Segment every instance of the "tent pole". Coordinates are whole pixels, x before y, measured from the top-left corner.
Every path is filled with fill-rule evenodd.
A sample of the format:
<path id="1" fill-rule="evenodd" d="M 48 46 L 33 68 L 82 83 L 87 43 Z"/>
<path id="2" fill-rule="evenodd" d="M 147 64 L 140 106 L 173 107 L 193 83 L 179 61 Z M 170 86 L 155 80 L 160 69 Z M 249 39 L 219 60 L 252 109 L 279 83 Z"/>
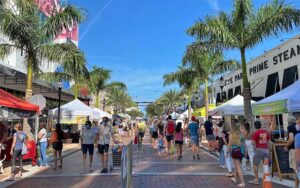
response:
<path id="1" fill-rule="evenodd" d="M 282 139 L 281 134 L 281 127 L 279 117 L 279 115 L 276 115 L 277 120 L 278 124 L 279 132 L 279 139 Z"/>
<path id="2" fill-rule="evenodd" d="M 37 143 L 38 140 L 38 136 L 39 122 L 39 115 L 37 112 L 36 116 L 35 121 L 36 119 L 35 126 L 35 139 Z"/>

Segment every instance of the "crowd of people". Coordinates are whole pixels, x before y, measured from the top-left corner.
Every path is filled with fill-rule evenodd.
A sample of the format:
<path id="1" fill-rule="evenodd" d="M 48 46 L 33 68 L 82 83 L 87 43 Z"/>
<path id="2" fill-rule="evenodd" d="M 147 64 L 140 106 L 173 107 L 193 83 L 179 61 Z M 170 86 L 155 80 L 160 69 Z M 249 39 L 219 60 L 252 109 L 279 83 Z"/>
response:
<path id="1" fill-rule="evenodd" d="M 148 127 L 150 134 L 152 147 L 158 150 L 159 154 L 173 155 L 177 154 L 177 160 L 183 160 L 183 145 L 185 144 L 191 147 L 192 160 L 201 160 L 199 147 L 203 138 L 207 139 L 207 149 L 212 154 L 218 153 L 220 168 L 227 168 L 228 173 L 227 176 L 239 187 L 245 187 L 246 183 L 243 174 L 245 170 L 252 170 L 255 178 L 247 183 L 257 185 L 261 184 L 258 174 L 261 162 L 264 170 L 268 169 L 270 163 L 271 143 L 271 136 L 269 131 L 264 127 L 260 121 L 254 121 L 254 131 L 246 120 L 242 123 L 236 119 L 231 119 L 230 123 L 223 120 L 215 121 L 209 116 L 207 120 L 201 123 L 200 120 L 193 116 L 190 121 L 178 117 L 175 119 L 170 115 L 148 119 L 147 123 L 141 118 L 134 121 L 126 122 L 122 120 L 110 120 L 105 116 L 100 123 L 87 121 L 80 131 L 80 140 L 83 157 L 82 158 L 83 163 L 82 173 L 93 172 L 93 163 L 94 147 L 98 149 L 102 168 L 101 173 L 108 173 L 108 154 L 111 143 L 118 143 L 122 141 L 121 138 L 125 131 L 132 138 L 137 137 L 142 144 L 145 133 Z M 61 124 L 56 124 L 49 139 L 45 125 L 41 125 L 38 135 L 38 139 L 36 143 L 31 133 L 25 134 L 22 130 L 22 123 L 15 123 L 12 144 L 10 151 L 12 157 L 11 164 L 11 175 L 8 181 L 13 181 L 17 177 L 22 177 L 23 159 L 32 158 L 32 165 L 38 164 L 43 168 L 49 167 L 47 152 L 48 146 L 52 147 L 54 156 L 54 161 L 53 170 L 62 169 L 63 167 L 62 153 L 63 147 L 63 142 L 68 136 L 62 129 Z M 295 171 L 295 187 L 299 187 L 300 169 L 300 119 L 289 115 L 288 120 L 288 137 L 285 146 L 285 150 L 289 152 L 289 157 L 290 167 Z M 40 161 L 37 162 L 37 156 L 36 151 L 38 147 Z M 16 168 L 17 160 L 19 163 L 19 170 L 16 175 Z M 89 165 L 86 164 L 87 154 L 89 154 Z M 1 137 L 1 144 L 5 140 Z"/>
<path id="2" fill-rule="evenodd" d="M 263 127 L 261 121 L 254 121 L 254 130 L 251 129 L 249 122 L 246 121 L 242 123 L 237 119 L 232 119 L 231 122 L 226 122 L 221 120 L 213 125 L 212 117 L 209 116 L 207 120 L 202 124 L 193 116 L 189 122 L 185 119 L 180 119 L 180 115 L 174 120 L 170 115 L 167 117 L 162 117 L 150 119 L 148 123 L 152 140 L 152 147 L 158 149 L 159 153 L 163 152 L 169 155 L 173 155 L 174 147 L 176 146 L 177 160 L 183 160 L 182 146 L 185 143 L 190 146 L 193 157 L 193 160 L 200 160 L 199 147 L 199 143 L 201 143 L 202 137 L 206 137 L 208 151 L 212 154 L 217 152 L 214 150 L 218 149 L 219 161 L 220 168 L 227 168 L 228 172 L 227 176 L 239 187 L 245 187 L 246 183 L 244 179 L 243 172 L 247 170 L 250 171 L 252 170 L 254 174 L 254 179 L 248 182 L 249 184 L 258 185 L 262 182 L 259 181 L 259 167 L 262 163 L 264 171 L 268 171 L 272 148 L 270 131 Z M 288 129 L 288 137 L 285 148 L 289 153 L 289 158 L 290 166 L 295 172 L 295 187 L 299 187 L 300 165 L 300 133 L 300 118 L 297 119 L 291 115 L 288 119 L 289 124 Z M 205 130 L 203 135 L 202 129 Z"/>

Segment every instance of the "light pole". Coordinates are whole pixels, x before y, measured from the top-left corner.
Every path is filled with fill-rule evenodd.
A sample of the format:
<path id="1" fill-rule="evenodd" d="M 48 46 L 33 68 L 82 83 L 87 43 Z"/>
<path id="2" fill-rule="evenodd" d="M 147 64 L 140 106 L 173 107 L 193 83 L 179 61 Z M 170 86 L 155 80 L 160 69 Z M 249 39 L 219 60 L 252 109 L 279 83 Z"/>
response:
<path id="1" fill-rule="evenodd" d="M 62 80 L 60 80 L 57 82 L 58 94 L 58 99 L 59 97 L 58 101 L 59 99 L 58 104 L 58 112 L 57 123 L 60 124 L 61 112 L 60 114 L 61 108 L 60 110 L 61 104 L 61 97 L 62 83 L 63 85 Z"/>
<path id="2" fill-rule="evenodd" d="M 225 81 L 224 81 L 223 77 L 220 77 L 219 84 L 221 90 L 220 97 L 221 102 L 223 102 L 223 89 L 225 85 Z"/>

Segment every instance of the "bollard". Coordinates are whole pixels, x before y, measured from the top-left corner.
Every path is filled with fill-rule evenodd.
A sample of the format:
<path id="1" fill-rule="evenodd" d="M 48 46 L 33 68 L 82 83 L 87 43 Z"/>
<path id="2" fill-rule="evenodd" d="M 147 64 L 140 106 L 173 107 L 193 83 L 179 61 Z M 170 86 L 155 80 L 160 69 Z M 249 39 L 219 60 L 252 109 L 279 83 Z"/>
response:
<path id="1" fill-rule="evenodd" d="M 271 174 L 269 172 L 269 166 L 267 165 L 263 165 L 263 174 L 264 172 L 263 177 L 263 188 L 272 188 Z"/>

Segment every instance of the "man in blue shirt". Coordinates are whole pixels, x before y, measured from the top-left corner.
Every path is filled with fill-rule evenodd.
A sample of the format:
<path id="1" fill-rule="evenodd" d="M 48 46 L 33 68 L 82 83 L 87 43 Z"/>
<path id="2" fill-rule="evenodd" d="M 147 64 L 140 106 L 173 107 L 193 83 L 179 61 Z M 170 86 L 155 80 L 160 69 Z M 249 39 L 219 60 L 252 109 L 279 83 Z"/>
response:
<path id="1" fill-rule="evenodd" d="M 208 142 L 208 148 L 211 154 L 214 150 L 213 144 L 215 141 L 215 137 L 213 132 L 214 130 L 212 121 L 212 117 L 210 116 L 209 116 L 207 121 L 205 121 L 204 126 L 205 128 L 206 138 Z"/>
<path id="2" fill-rule="evenodd" d="M 199 138 L 200 132 L 199 125 L 196 121 L 196 119 L 194 116 L 191 118 L 191 122 L 190 122 L 188 127 L 189 131 L 190 138 L 190 142 L 192 146 L 193 159 L 196 159 L 195 155 L 197 154 L 197 159 L 200 160 L 199 149 Z"/>

